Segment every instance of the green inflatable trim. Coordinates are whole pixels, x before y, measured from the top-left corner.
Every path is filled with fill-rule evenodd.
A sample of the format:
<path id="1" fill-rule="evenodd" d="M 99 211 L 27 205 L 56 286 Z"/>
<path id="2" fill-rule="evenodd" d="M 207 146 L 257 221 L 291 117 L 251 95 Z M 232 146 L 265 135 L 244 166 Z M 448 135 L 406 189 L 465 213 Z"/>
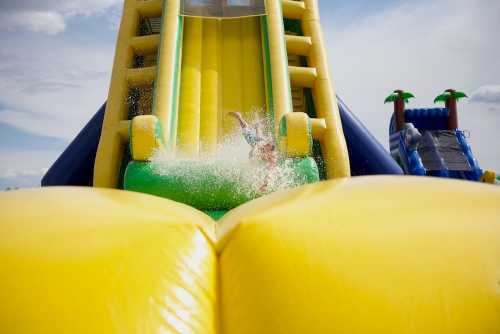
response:
<path id="1" fill-rule="evenodd" d="M 205 211 L 205 215 L 206 214 L 212 218 L 213 220 L 217 221 L 221 219 L 228 211 L 226 210 L 222 210 L 224 211 Z"/>
<path id="2" fill-rule="evenodd" d="M 229 210 L 271 192 L 319 181 L 319 174 L 318 167 L 314 159 L 310 158 L 302 159 L 286 159 L 270 172 L 263 166 L 256 166 L 249 162 L 244 163 L 221 161 L 189 160 L 173 160 L 158 162 L 130 162 L 125 172 L 124 181 L 124 189 L 159 196 L 189 205 L 200 210 L 211 211 Z M 267 189 L 262 190 L 262 186 L 267 183 Z"/>

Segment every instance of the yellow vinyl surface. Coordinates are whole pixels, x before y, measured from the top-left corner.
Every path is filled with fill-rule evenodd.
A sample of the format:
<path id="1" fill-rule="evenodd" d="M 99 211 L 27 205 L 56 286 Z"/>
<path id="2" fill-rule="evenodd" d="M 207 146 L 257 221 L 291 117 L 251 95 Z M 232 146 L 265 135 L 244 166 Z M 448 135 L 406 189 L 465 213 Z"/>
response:
<path id="1" fill-rule="evenodd" d="M 500 188 L 489 185 L 443 179 L 381 176 L 355 178 L 320 183 L 260 198 L 228 213 L 217 225 L 207 216 L 186 206 L 152 196 L 122 191 L 91 188 L 54 188 L 0 193 L 0 333 L 121 333 L 218 333 L 229 334 L 260 333 L 331 333 L 466 334 L 470 333 L 497 334 L 500 329 Z"/>
<path id="2" fill-rule="evenodd" d="M 186 206 L 150 196 L 122 191 L 78 188 L 53 188 L 0 194 L 0 332 L 12 334 L 103 333 L 215 333 L 216 278 L 216 255 L 204 232 L 212 233 L 213 225 L 210 219 Z"/>
<path id="3" fill-rule="evenodd" d="M 204 57 L 202 63 L 201 111 L 200 118 L 200 128 L 201 154 L 213 156 L 216 152 L 218 141 L 218 113 L 220 97 L 219 96 L 219 87 L 221 80 L 221 76 L 219 72 L 220 64 L 220 36 L 219 21 L 214 19 L 204 21 L 203 38 L 203 43 Z"/>
<path id="4" fill-rule="evenodd" d="M 127 119 L 127 107 L 126 102 L 129 92 L 129 86 L 127 80 L 127 74 L 133 60 L 134 55 L 133 50 L 129 44 L 131 39 L 136 36 L 136 32 L 139 20 L 139 14 L 136 7 L 137 1 L 126 0 L 124 4 L 122 19 L 118 35 L 111 81 L 101 135 L 94 168 L 94 177 L 93 182 L 95 187 L 102 187 L 115 188 L 118 184 L 120 165 L 122 160 L 124 144 L 117 132 L 117 124 Z"/>
<path id="5" fill-rule="evenodd" d="M 343 131 L 334 85 L 330 77 L 330 72 L 327 59 L 326 48 L 320 22 L 318 0 L 304 0 L 305 9 L 302 18 L 302 29 L 305 35 L 311 37 L 312 46 L 308 62 L 309 66 L 315 67 L 317 76 L 312 91 L 316 110 L 319 118 L 325 118 L 327 128 L 321 140 L 322 151 L 325 162 L 328 179 L 344 178 L 350 176 L 350 162 L 348 154 L 347 146 Z"/>
<path id="6" fill-rule="evenodd" d="M 183 55 L 181 77 L 179 119 L 177 141 L 177 150 L 181 155 L 193 157 L 203 154 L 211 155 L 215 152 L 217 143 L 237 129 L 238 123 L 231 117 L 227 117 L 227 113 L 231 111 L 239 112 L 249 120 L 264 116 L 262 112 L 265 105 L 265 90 L 260 27 L 260 18 L 254 17 L 222 20 L 184 17 L 184 26 Z"/>
<path id="7" fill-rule="evenodd" d="M 152 157 L 156 150 L 160 150 L 164 149 L 163 144 L 157 130 L 159 126 L 157 117 L 152 115 L 143 115 L 134 118 L 131 122 L 130 135 L 130 146 L 132 159 L 136 161 L 147 161 Z"/>
<path id="8" fill-rule="evenodd" d="M 500 333 L 500 190 L 493 186 L 428 178 L 394 177 L 365 177 L 313 185 L 263 198 L 240 207 L 219 221 L 219 254 L 222 333 L 263 333 L 284 334 L 321 333 L 350 334 L 366 333 L 375 334 L 437 334 Z"/>
<path id="9" fill-rule="evenodd" d="M 285 114 L 285 118 L 287 131 L 286 138 L 286 153 L 288 157 L 306 157 L 311 154 L 312 146 L 312 138 L 310 128 L 310 122 L 307 114 L 299 112 L 294 112 Z"/>
<path id="10" fill-rule="evenodd" d="M 182 156 L 195 157 L 199 154 L 200 134 L 201 91 L 202 83 L 202 50 L 203 24 L 202 20 L 186 18 L 184 24 L 184 33 L 183 52 L 181 76 L 181 84 L 177 138 L 177 152 Z"/>

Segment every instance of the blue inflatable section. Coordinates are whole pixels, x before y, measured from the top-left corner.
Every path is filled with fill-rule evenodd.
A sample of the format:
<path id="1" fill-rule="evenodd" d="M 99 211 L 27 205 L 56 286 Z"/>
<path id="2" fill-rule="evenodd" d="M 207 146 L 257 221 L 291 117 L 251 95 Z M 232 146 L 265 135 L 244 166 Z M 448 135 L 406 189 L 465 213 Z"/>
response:
<path id="1" fill-rule="evenodd" d="M 449 110 L 446 108 L 425 108 L 423 109 L 409 109 L 405 110 L 405 119 L 406 123 L 411 123 L 420 131 L 432 131 L 446 129 L 448 126 L 448 122 Z M 396 132 L 396 127 L 395 120 L 393 115 L 390 122 L 390 136 Z"/>
<path id="2" fill-rule="evenodd" d="M 42 180 L 42 186 L 60 186 L 64 185 L 83 186 L 92 186 L 93 170 L 104 117 L 105 104 L 100 109 L 57 160 L 49 170 Z M 352 176 L 387 174 L 403 174 L 402 170 L 392 158 L 389 153 L 354 115 L 344 103 L 339 98 L 339 108 L 350 157 Z"/>
<path id="3" fill-rule="evenodd" d="M 483 172 L 474 156 L 465 136 L 462 130 L 448 130 L 448 124 L 449 110 L 445 108 L 425 108 L 423 109 L 411 109 L 405 110 L 405 122 L 414 126 L 396 132 L 395 115 L 391 119 L 389 128 L 390 138 L 390 150 L 403 167 L 406 173 L 412 175 L 423 175 L 477 181 L 481 179 Z M 418 149 L 416 144 L 412 146 L 408 144 L 416 135 L 420 136 Z M 433 143 L 429 147 L 422 138 L 428 138 L 427 143 Z M 443 141 L 439 138 L 444 137 Z"/>
<path id="4" fill-rule="evenodd" d="M 386 174 L 389 175 L 402 175 L 403 172 L 401 168 L 382 145 L 356 117 L 342 100 L 338 97 L 339 105 L 339 109 L 344 133 L 348 147 L 351 167 L 351 174 L 354 176 Z"/>
<path id="5" fill-rule="evenodd" d="M 475 157 L 469 144 L 463 131 L 457 131 L 456 135 L 463 152 L 465 155 L 471 168 L 471 172 L 465 174 L 468 180 L 472 180 L 479 181 L 483 175 L 483 171 L 480 167 Z"/>
<path id="6" fill-rule="evenodd" d="M 93 174 L 95 159 L 101 133 L 105 110 L 105 103 L 66 149 L 47 172 L 41 182 L 41 186 L 92 186 Z"/>

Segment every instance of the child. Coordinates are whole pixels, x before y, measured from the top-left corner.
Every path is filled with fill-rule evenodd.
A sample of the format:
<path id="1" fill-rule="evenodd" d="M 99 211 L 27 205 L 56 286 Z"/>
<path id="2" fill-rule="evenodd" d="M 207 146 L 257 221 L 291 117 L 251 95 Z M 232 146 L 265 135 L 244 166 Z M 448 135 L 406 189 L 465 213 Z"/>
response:
<path id="1" fill-rule="evenodd" d="M 258 159 L 264 162 L 268 171 L 270 171 L 277 166 L 278 156 L 275 145 L 272 140 L 263 136 L 261 129 L 259 128 L 258 124 L 251 126 L 245 121 L 240 113 L 236 112 L 229 112 L 228 115 L 237 119 L 240 125 L 242 132 L 242 134 L 247 142 L 252 148 L 250 152 L 250 158 L 254 159 Z M 264 183 L 259 190 L 261 192 L 267 192 L 269 183 L 271 176 L 269 172 L 266 176 Z"/>

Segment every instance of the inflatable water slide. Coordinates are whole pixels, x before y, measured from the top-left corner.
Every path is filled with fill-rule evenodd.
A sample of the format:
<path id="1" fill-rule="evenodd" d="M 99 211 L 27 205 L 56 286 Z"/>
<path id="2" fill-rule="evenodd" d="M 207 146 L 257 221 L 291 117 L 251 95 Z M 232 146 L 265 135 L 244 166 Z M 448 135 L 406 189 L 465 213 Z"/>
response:
<path id="1" fill-rule="evenodd" d="M 108 98 L 106 102 L 44 176 L 43 188 L 0 193 L 0 333 L 267 333 L 500 333 L 500 190 L 492 185 L 453 180 L 404 176 L 401 168 L 334 93 L 321 30 L 317 0 L 292 1 L 288 0 L 125 0 Z M 239 113 L 272 148 L 273 164 L 266 163 L 245 140 L 233 113 Z"/>
<path id="2" fill-rule="evenodd" d="M 449 89 L 437 97 L 434 102 L 445 102 L 445 108 L 431 108 L 405 109 L 405 105 L 410 98 L 414 98 L 413 93 L 397 90 L 387 98 L 385 102 L 394 102 L 394 112 L 391 118 L 389 128 L 389 142 L 391 154 L 396 161 L 400 164 L 406 174 L 461 179 L 496 184 L 496 173 L 492 171 L 483 171 L 480 167 L 467 140 L 466 131 L 459 129 L 457 103 L 461 98 L 466 98 L 467 94 Z"/>

